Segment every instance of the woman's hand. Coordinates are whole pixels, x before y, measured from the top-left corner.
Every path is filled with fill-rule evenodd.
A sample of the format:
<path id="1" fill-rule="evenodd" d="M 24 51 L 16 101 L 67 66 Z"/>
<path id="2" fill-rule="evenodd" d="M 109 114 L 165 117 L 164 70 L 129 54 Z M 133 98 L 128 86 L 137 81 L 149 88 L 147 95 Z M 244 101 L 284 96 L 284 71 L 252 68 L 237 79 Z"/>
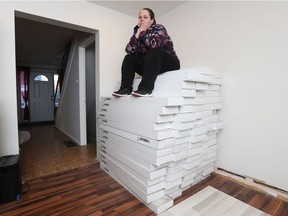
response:
<path id="1" fill-rule="evenodd" d="M 139 38 L 140 33 L 147 30 L 147 28 L 145 26 L 141 25 L 137 30 L 136 34 L 135 35 L 136 38 Z"/>

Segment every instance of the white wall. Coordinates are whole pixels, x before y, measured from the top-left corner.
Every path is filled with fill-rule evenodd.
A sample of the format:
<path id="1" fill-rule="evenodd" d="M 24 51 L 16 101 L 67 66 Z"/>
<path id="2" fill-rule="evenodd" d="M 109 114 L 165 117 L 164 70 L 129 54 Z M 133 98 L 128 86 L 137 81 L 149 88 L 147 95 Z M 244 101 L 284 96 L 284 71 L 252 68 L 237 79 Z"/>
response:
<path id="1" fill-rule="evenodd" d="M 79 32 L 74 38 L 72 43 L 68 60 L 66 68 L 64 80 L 63 85 L 61 91 L 61 99 L 60 104 L 58 108 L 55 123 L 56 127 L 67 135 L 73 140 L 80 145 L 80 112 L 79 87 L 80 89 L 79 82 L 79 44 L 86 38 L 83 36 Z"/>
<path id="2" fill-rule="evenodd" d="M 0 125 L 0 156 L 11 154 L 15 154 L 19 152 L 18 143 L 17 116 L 16 82 L 15 61 L 15 49 L 14 26 L 14 19 L 13 12 L 10 8 L 2 7 L 3 3 L 1 1 L 0 6 L 1 10 L 0 17 L 0 33 L 1 37 L 0 44 L 0 77 L 1 75 L 0 84 Z"/>
<path id="3" fill-rule="evenodd" d="M 288 161 L 288 133 L 287 129 L 288 115 L 288 81 L 288 2 L 209 2 L 188 2 L 166 15 L 159 18 L 158 23 L 162 22 L 170 33 L 175 44 L 175 48 L 182 62 L 182 68 L 201 66 L 208 66 L 222 73 L 223 79 L 222 93 L 223 103 L 223 108 L 221 112 L 221 118 L 225 123 L 225 128 L 219 135 L 219 144 L 217 166 L 236 173 L 249 176 L 264 181 L 268 184 L 288 190 L 288 175 L 286 168 Z"/>
<path id="4" fill-rule="evenodd" d="M 96 67 L 100 72 L 99 88 L 100 90 L 99 95 L 104 96 L 110 96 L 112 91 L 119 87 L 117 85 L 120 75 L 121 64 L 125 53 L 124 49 L 126 45 L 127 41 L 131 34 L 131 26 L 134 26 L 136 20 L 131 17 L 97 5 L 84 1 L 64 1 L 60 2 L 54 1 L 49 2 L 42 1 L 38 2 L 34 1 L 4 1 L 0 1 L 0 33 L 1 37 L 0 44 L 0 74 L 2 78 L 0 80 L 0 89 L 1 93 L 0 100 L 0 156 L 12 154 L 18 154 L 19 150 L 18 145 L 17 108 L 16 92 L 15 37 L 14 12 L 18 11 L 57 20 L 64 22 L 81 26 L 88 28 L 99 30 L 99 63 Z"/>

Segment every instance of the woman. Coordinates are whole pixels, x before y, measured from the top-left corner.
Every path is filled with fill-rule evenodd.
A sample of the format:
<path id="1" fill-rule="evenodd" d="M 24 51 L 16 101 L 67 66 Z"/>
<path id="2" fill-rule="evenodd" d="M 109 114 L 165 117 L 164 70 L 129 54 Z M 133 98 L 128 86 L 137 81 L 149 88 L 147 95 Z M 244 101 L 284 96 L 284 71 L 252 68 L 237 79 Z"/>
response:
<path id="1" fill-rule="evenodd" d="M 153 10 L 146 8 L 140 9 L 138 24 L 134 29 L 134 33 L 131 38 L 125 49 L 127 53 L 123 61 L 121 70 L 122 76 L 121 85 L 120 89 L 111 95 L 118 97 L 131 95 L 131 92 L 133 96 L 151 96 L 157 76 L 168 71 L 176 70 L 180 69 L 180 62 L 173 47 L 173 43 L 164 26 L 156 23 Z M 143 77 L 138 87 L 138 90 L 132 92 L 133 81 L 135 76 L 135 72 Z"/>

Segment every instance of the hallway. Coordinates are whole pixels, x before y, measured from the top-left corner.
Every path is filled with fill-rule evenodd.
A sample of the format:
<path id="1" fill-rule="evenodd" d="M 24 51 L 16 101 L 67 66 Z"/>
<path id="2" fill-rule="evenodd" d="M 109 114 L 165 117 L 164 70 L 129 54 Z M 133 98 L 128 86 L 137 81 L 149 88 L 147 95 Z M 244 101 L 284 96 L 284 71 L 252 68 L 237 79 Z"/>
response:
<path id="1" fill-rule="evenodd" d="M 95 141 L 90 142 L 85 146 L 79 146 L 67 147 L 64 143 L 64 141 L 71 141 L 71 139 L 53 125 L 45 125 L 41 126 L 31 126 L 24 128 L 30 131 L 31 139 L 27 142 L 20 145 L 20 163 L 22 171 L 22 182 L 52 174 L 58 173 L 64 171 L 86 166 L 97 162 L 96 157 L 96 145 Z"/>

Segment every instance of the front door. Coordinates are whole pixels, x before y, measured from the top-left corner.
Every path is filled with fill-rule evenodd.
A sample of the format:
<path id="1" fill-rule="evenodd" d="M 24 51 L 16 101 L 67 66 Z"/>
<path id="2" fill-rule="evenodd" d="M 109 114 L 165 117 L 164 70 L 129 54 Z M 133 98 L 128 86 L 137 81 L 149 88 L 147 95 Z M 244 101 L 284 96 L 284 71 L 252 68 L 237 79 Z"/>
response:
<path id="1" fill-rule="evenodd" d="M 53 73 L 41 73 L 31 72 L 30 75 L 30 120 L 31 122 L 35 122 L 54 121 L 54 104 L 53 89 L 54 77 Z"/>

